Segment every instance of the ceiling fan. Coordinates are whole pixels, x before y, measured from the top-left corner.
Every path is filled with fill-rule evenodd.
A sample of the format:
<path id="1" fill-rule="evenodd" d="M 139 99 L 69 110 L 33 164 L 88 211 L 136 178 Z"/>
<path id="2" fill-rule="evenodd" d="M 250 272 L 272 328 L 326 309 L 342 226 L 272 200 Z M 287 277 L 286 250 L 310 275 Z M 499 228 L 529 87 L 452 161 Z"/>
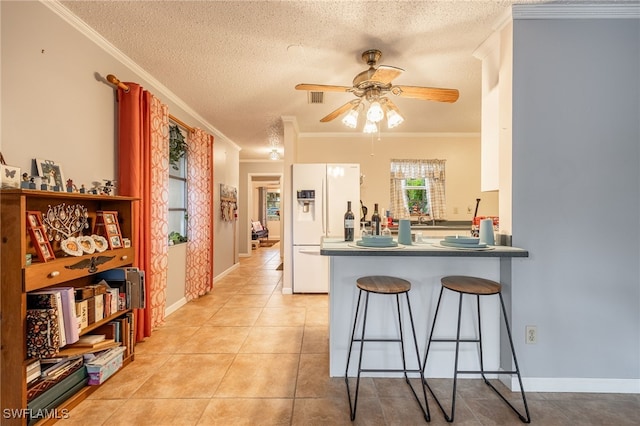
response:
<path id="1" fill-rule="evenodd" d="M 311 84 L 297 84 L 294 89 L 301 90 L 323 92 L 327 91 L 336 92 L 352 92 L 357 98 L 346 103 L 322 118 L 320 122 L 328 122 L 349 111 L 343 120 L 344 124 L 352 128 L 356 127 L 360 108 L 365 100 L 369 102 L 370 106 L 367 110 L 367 121 L 364 132 L 377 132 L 377 123 L 383 119 L 386 113 L 389 128 L 397 126 L 404 120 L 397 107 L 386 95 L 390 93 L 400 97 L 452 103 L 458 99 L 460 93 L 455 89 L 450 89 L 414 86 L 393 85 L 392 81 L 405 71 L 401 68 L 385 65 L 376 66 L 383 53 L 375 48 L 362 52 L 362 59 L 370 68 L 356 75 L 351 86 L 342 86 Z"/>

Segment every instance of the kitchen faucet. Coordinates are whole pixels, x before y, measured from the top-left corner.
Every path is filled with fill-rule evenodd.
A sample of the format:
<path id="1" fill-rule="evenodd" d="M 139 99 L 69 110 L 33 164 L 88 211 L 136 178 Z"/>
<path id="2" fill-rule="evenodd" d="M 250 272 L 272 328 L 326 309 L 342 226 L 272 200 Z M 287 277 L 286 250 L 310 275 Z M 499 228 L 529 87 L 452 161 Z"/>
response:
<path id="1" fill-rule="evenodd" d="M 418 219 L 418 224 L 426 224 L 426 220 L 425 216 L 420 215 Z M 432 223 L 432 226 L 435 226 L 435 219 L 432 215 L 431 219 Z"/>

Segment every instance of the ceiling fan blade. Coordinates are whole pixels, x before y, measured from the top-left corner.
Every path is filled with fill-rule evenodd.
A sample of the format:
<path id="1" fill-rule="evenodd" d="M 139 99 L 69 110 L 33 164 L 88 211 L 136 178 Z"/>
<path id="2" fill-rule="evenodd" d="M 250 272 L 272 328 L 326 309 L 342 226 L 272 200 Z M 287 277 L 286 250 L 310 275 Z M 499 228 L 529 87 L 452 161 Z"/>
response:
<path id="1" fill-rule="evenodd" d="M 418 99 L 452 103 L 457 101 L 460 92 L 456 89 L 433 88 L 429 87 L 405 86 L 394 86 L 391 90 L 392 93 L 398 96 Z"/>
<path id="2" fill-rule="evenodd" d="M 359 99 L 355 99 L 343 105 L 330 113 L 326 116 L 321 119 L 320 118 L 320 122 L 327 122 L 332 120 L 351 109 L 361 101 Z"/>
<path id="3" fill-rule="evenodd" d="M 352 90 L 352 87 L 342 86 L 325 85 L 311 84 L 298 84 L 294 87 L 297 90 L 316 91 L 321 92 L 348 92 Z"/>
<path id="4" fill-rule="evenodd" d="M 370 80 L 379 82 L 383 84 L 388 84 L 394 79 L 404 72 L 404 70 L 400 68 L 391 66 L 384 65 L 380 65 L 373 74 L 370 78 Z"/>

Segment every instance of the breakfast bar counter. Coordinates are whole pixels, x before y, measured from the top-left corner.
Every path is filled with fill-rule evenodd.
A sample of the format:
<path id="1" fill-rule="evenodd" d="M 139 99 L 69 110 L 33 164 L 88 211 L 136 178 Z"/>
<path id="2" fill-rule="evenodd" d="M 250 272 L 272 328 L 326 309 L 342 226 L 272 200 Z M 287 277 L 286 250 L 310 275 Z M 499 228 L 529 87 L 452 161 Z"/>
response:
<path id="1" fill-rule="evenodd" d="M 355 279 L 370 275 L 390 275 L 407 280 L 413 285 L 409 293 L 421 357 L 423 357 L 440 288 L 440 279 L 447 275 L 470 275 L 500 282 L 508 314 L 510 313 L 511 277 L 511 262 L 527 261 L 528 252 L 521 248 L 502 246 L 492 246 L 476 249 L 451 248 L 442 246 L 441 239 L 427 239 L 418 244 L 402 245 L 391 247 L 362 247 L 353 242 L 345 242 L 336 238 L 323 238 L 320 254 L 329 257 L 329 324 L 330 376 L 335 377 L 344 376 L 349 341 L 358 295 Z M 498 298 L 481 298 L 483 346 L 485 369 L 511 369 L 511 359 L 507 356 L 500 357 L 502 353 L 509 354 L 508 340 L 501 333 Z M 370 316 L 367 322 L 367 335 L 382 338 L 396 335 L 394 316 L 396 302 L 374 294 L 370 298 L 369 309 L 382 315 Z M 401 363 L 400 346 L 372 342 L 367 344 L 366 353 L 363 359 L 363 368 L 397 368 Z M 454 344 L 440 343 L 433 350 L 425 373 L 427 377 L 452 377 Z M 456 295 L 445 291 L 435 335 L 454 337 L 458 299 Z M 465 297 L 463 303 L 462 327 L 461 336 L 475 338 L 477 325 L 475 302 L 471 297 Z M 480 368 L 475 348 L 469 344 L 461 345 L 460 365 L 468 370 Z M 415 359 L 408 357 L 408 368 L 417 368 Z M 523 335 L 524 330 L 513 330 L 514 340 Z M 403 311 L 403 324 L 408 324 L 408 312 Z M 414 344 L 410 339 L 406 345 Z M 355 369 L 348 374 L 355 375 Z"/>

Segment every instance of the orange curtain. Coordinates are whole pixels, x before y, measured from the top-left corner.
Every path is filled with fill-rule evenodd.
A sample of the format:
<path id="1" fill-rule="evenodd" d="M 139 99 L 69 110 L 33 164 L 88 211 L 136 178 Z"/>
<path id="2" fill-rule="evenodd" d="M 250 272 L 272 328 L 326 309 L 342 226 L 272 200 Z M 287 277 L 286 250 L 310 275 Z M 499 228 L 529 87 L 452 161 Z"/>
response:
<path id="1" fill-rule="evenodd" d="M 137 246 L 135 265 L 145 272 L 145 284 L 146 308 L 136 310 L 136 340 L 140 341 L 151 334 L 152 329 L 163 322 L 166 294 L 167 268 L 168 178 L 168 134 L 169 124 L 168 107 L 160 102 L 157 98 L 137 84 L 128 82 L 129 92 L 118 89 L 118 177 L 117 183 L 120 195 L 136 197 L 141 201 L 134 203 L 134 227 L 136 234 L 132 239 Z"/>
<path id="2" fill-rule="evenodd" d="M 210 291 L 213 285 L 213 153 L 213 137 L 200 129 L 193 129 L 188 138 L 187 162 L 188 166 L 187 175 L 188 197 L 187 209 L 188 213 L 188 239 L 187 243 L 185 297 L 187 301 L 194 299 Z"/>

